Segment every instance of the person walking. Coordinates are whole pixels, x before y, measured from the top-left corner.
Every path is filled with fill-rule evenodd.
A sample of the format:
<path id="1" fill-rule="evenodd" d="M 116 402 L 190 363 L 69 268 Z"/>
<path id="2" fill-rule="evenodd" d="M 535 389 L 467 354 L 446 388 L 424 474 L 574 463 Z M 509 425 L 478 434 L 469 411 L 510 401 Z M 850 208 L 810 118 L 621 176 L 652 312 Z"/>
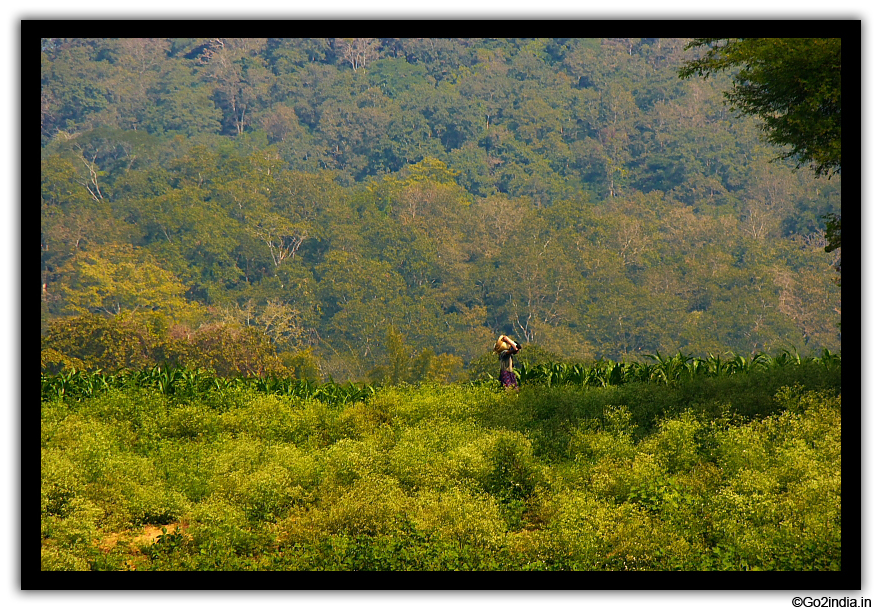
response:
<path id="1" fill-rule="evenodd" d="M 518 385 L 513 366 L 513 355 L 519 352 L 521 348 L 520 344 L 503 334 L 499 337 L 494 346 L 494 352 L 499 356 L 500 364 L 500 371 L 499 380 L 504 388 L 511 388 L 518 389 Z"/>

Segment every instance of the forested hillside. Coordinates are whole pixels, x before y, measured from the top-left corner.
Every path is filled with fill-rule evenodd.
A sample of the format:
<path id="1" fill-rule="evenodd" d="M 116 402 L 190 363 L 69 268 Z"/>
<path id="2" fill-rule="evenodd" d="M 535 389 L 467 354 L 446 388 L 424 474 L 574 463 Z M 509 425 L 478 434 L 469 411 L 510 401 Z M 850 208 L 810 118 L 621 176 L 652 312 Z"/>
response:
<path id="1" fill-rule="evenodd" d="M 223 374 L 287 371 L 298 376 L 344 380 L 389 379 L 406 359 L 414 379 L 454 380 L 504 332 L 562 359 L 634 359 L 645 353 L 738 354 L 786 349 L 805 354 L 840 350 L 840 289 L 835 282 L 838 253 L 825 253 L 824 215 L 841 213 L 841 178 L 816 178 L 812 171 L 774 158 L 782 151 L 764 142 L 756 120 L 730 111 L 722 95 L 732 79 L 717 73 L 704 80 L 678 78 L 678 69 L 699 53 L 677 39 L 43 39 L 42 49 L 41 144 L 41 256 L 43 367 L 120 368 L 167 362 L 211 367 Z"/>

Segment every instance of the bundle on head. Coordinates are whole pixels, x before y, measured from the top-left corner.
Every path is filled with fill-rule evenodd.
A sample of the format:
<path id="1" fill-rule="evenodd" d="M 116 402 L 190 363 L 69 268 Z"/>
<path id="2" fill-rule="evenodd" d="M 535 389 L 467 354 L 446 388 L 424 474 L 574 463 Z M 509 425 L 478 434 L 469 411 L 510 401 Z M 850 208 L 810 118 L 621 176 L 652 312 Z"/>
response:
<path id="1" fill-rule="evenodd" d="M 507 350 L 511 347 L 504 339 L 505 335 L 500 335 L 495 344 L 493 350 L 495 353 L 499 354 Z"/>

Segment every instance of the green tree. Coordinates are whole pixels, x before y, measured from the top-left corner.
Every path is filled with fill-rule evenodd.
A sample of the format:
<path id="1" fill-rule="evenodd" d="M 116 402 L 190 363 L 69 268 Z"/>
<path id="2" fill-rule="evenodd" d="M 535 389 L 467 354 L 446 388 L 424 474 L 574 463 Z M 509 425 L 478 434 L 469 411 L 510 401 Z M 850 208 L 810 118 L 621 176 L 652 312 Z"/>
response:
<path id="1" fill-rule="evenodd" d="M 109 61 L 98 58 L 100 54 L 101 39 L 55 39 L 42 54 L 41 74 L 42 78 L 42 131 L 44 144 L 61 131 L 69 132 L 93 126 L 96 116 L 113 106 L 104 94 L 104 72 L 109 69 Z"/>
<path id="2" fill-rule="evenodd" d="M 370 260 L 348 252 L 334 251 L 327 256 L 322 264 L 317 267 L 317 273 L 320 278 L 318 289 L 326 324 L 325 341 L 344 359 L 348 358 L 351 371 L 360 377 L 365 370 L 362 360 L 376 361 L 385 341 L 385 329 L 391 324 L 403 321 L 407 312 L 409 299 L 404 281 L 387 261 Z"/>
<path id="3" fill-rule="evenodd" d="M 147 111 L 146 128 L 159 133 L 166 131 L 179 132 L 191 137 L 203 134 L 220 134 L 222 127 L 223 112 L 213 100 L 211 83 L 194 82 L 190 67 L 182 63 L 176 63 L 169 66 L 169 72 L 157 86 L 157 100 L 155 105 Z"/>
<path id="4" fill-rule="evenodd" d="M 57 317 L 78 311 L 146 311 L 185 319 L 182 300 L 216 329 L 205 345 L 223 345 L 237 333 L 256 333 L 303 375 L 362 379 L 387 357 L 386 332 L 394 324 L 411 361 L 405 379 L 446 378 L 440 358 L 478 359 L 502 330 L 570 356 L 636 356 L 647 352 L 748 350 L 797 344 L 836 348 L 837 287 L 804 287 L 796 280 L 807 273 L 830 275 L 818 245 L 827 215 L 829 260 L 839 262 L 841 173 L 815 180 L 812 160 L 797 172 L 763 136 L 761 115 L 737 119 L 723 95 L 732 80 L 723 70 L 681 80 L 677 71 L 701 53 L 682 39 L 252 39 L 44 39 L 42 46 L 41 315 L 44 334 Z M 751 78 L 775 65 L 755 63 L 743 66 Z"/>
<path id="5" fill-rule="evenodd" d="M 220 196 L 211 197 L 211 191 L 193 186 L 185 186 L 149 199 L 130 201 L 131 219 L 137 219 L 145 234 L 148 248 L 161 263 L 182 278 L 193 282 L 197 291 L 209 298 L 226 284 L 236 282 L 243 275 L 235 260 L 235 249 L 241 242 L 240 225 L 225 212 Z"/>
<path id="6" fill-rule="evenodd" d="M 43 338 L 41 352 L 42 370 L 55 374 L 62 368 L 80 368 L 88 370 L 102 369 L 112 371 L 123 369 L 140 369 L 156 363 L 168 330 L 169 321 L 160 313 L 142 313 L 127 312 L 111 317 L 86 313 L 71 317 L 56 318 L 49 325 L 47 335 Z"/>
<path id="7" fill-rule="evenodd" d="M 266 47 L 266 39 L 226 39 L 216 38 L 205 40 L 199 62 L 201 75 L 205 82 L 210 83 L 214 90 L 214 98 L 218 100 L 223 111 L 227 130 L 236 134 L 242 134 L 246 126 L 250 124 L 255 107 L 260 107 L 269 91 L 272 74 L 264 65 L 262 54 Z"/>
<path id="8" fill-rule="evenodd" d="M 827 244 L 824 250 L 829 253 L 841 248 L 841 215 L 830 214 L 826 216 L 827 220 L 826 226 L 825 237 Z M 841 262 L 836 261 L 836 270 L 839 274 L 839 277 L 836 282 L 841 286 Z"/>
<path id="9" fill-rule="evenodd" d="M 174 275 L 157 264 L 154 258 L 147 251 L 127 245 L 107 245 L 81 254 L 70 262 L 64 270 L 65 279 L 62 288 L 68 310 L 81 314 L 102 312 L 112 316 L 127 311 L 163 310 L 172 318 L 187 319 L 198 314 L 198 307 L 187 301 L 184 294 L 188 289 Z"/>
<path id="10" fill-rule="evenodd" d="M 392 326 L 390 326 L 387 335 L 385 345 L 388 365 L 379 367 L 379 371 L 382 371 L 382 381 L 395 385 L 408 380 L 408 369 L 410 368 L 411 358 L 404 343 L 404 336 Z"/>
<path id="11" fill-rule="evenodd" d="M 735 108 L 746 114 L 760 117 L 769 141 L 777 145 L 790 147 L 780 158 L 795 158 L 798 166 L 810 163 L 817 176 L 840 173 L 841 167 L 841 38 L 764 38 L 750 39 L 698 38 L 687 44 L 685 48 L 708 47 L 707 53 L 701 58 L 688 62 L 679 72 L 681 79 L 697 75 L 705 78 L 712 73 L 738 67 L 734 89 L 724 94 Z"/>
<path id="12" fill-rule="evenodd" d="M 136 131 L 146 126 L 153 107 L 157 100 L 158 86 L 173 63 L 166 60 L 172 43 L 170 39 L 154 38 L 120 38 L 107 40 L 105 44 L 114 68 L 108 72 L 107 85 L 108 93 L 112 96 L 119 118 L 118 125 L 123 128 Z"/>
<path id="13" fill-rule="evenodd" d="M 238 325 L 244 327 L 254 327 L 261 331 L 278 351 L 288 351 L 299 352 L 306 348 L 310 333 L 310 329 L 305 326 L 302 315 L 293 305 L 284 302 L 277 298 L 270 298 L 265 304 L 259 305 L 251 298 L 241 306 L 237 304 L 222 308 L 219 315 L 220 319 L 228 325 Z"/>
<path id="14" fill-rule="evenodd" d="M 450 354 L 438 353 L 437 348 L 425 347 L 420 352 L 405 344 L 404 335 L 391 326 L 388 330 L 385 344 L 386 352 L 386 362 L 374 368 L 369 374 L 370 379 L 375 382 L 396 385 L 403 382 L 412 383 L 427 381 L 448 382 L 454 380 L 462 370 L 462 360 L 458 357 Z"/>
<path id="15" fill-rule="evenodd" d="M 167 343 L 164 347 L 164 359 L 169 362 L 190 368 L 203 368 L 212 369 L 220 376 L 233 376 L 238 375 L 251 376 L 284 373 L 284 367 L 268 337 L 255 327 L 244 328 L 235 324 L 212 323 L 199 326 L 195 330 L 185 325 L 174 326 L 170 330 Z"/>
<path id="16" fill-rule="evenodd" d="M 742 113 L 759 117 L 768 140 L 774 144 L 790 148 L 779 157 L 783 159 L 795 158 L 798 167 L 808 163 L 814 170 L 817 177 L 841 173 L 841 38 L 759 38 L 753 39 L 699 38 L 688 43 L 685 48 L 708 47 L 707 53 L 698 59 L 690 61 L 678 72 L 682 79 L 696 75 L 706 78 L 710 74 L 738 67 L 732 91 L 725 93 L 726 98 Z M 841 216 L 832 214 L 827 221 L 828 246 L 832 251 L 841 245 Z"/>

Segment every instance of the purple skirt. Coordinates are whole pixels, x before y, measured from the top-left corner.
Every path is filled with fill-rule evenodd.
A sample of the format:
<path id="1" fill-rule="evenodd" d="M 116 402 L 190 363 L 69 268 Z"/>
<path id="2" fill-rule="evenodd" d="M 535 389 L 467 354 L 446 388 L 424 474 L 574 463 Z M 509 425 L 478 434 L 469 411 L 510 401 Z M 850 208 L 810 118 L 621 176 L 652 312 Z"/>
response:
<path id="1" fill-rule="evenodd" d="M 518 388 L 517 378 L 514 372 L 510 371 L 503 370 L 500 374 L 499 379 L 503 387 L 511 387 Z"/>

